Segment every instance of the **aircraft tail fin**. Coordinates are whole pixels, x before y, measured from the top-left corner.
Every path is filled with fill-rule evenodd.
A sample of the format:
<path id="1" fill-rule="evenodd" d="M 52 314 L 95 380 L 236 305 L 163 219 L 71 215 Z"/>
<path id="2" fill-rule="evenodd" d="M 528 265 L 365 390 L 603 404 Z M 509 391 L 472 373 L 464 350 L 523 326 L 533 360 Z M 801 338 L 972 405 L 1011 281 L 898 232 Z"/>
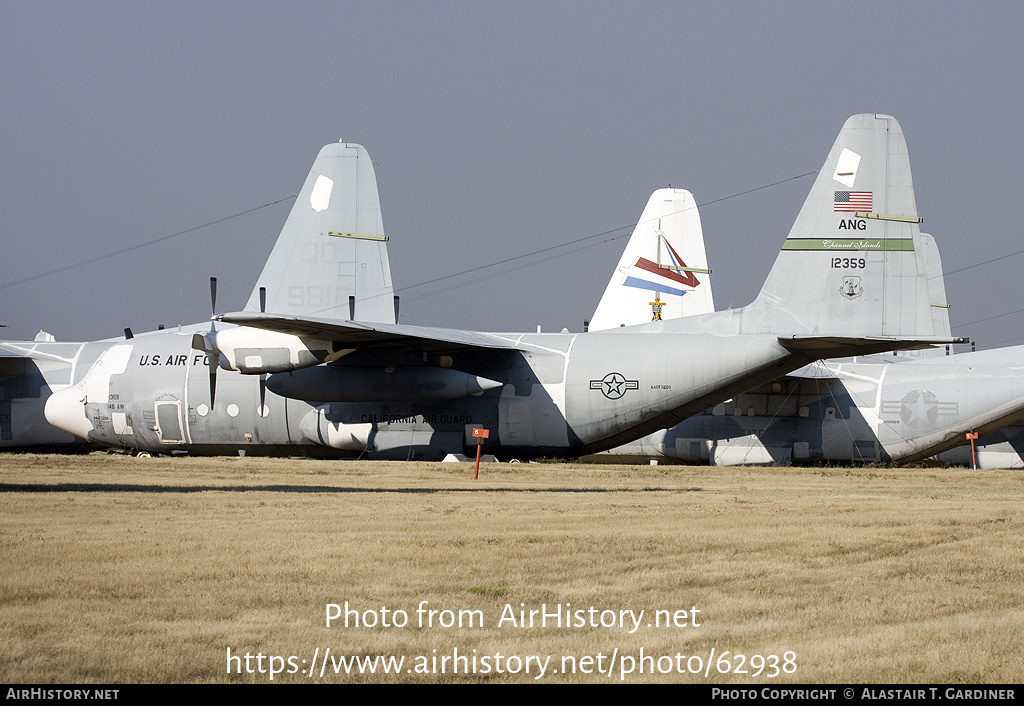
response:
<path id="1" fill-rule="evenodd" d="M 952 337 L 949 316 L 949 306 L 947 302 L 940 254 L 935 239 L 930 234 L 921 233 L 921 254 L 924 260 L 925 270 L 928 274 L 928 282 L 929 298 L 935 335 L 948 338 Z M 896 356 L 902 358 L 919 359 L 941 357 L 948 354 L 946 347 L 896 351 Z"/>
<path id="2" fill-rule="evenodd" d="M 934 321 L 929 292 L 929 273 L 926 265 L 907 147 L 899 123 L 891 115 L 863 114 L 848 118 L 829 154 L 756 300 L 742 311 L 741 331 L 751 333 L 774 333 L 800 336 L 887 337 L 902 339 L 940 336 Z"/>
<path id="3" fill-rule="evenodd" d="M 334 143 L 321 148 L 244 310 L 257 312 L 264 310 L 259 289 L 266 289 L 265 311 L 281 315 L 308 316 L 379 323 L 396 323 L 397 315 L 374 167 L 367 152 L 360 144 Z"/>
<path id="4" fill-rule="evenodd" d="M 649 322 L 654 316 L 654 306 L 660 306 L 660 319 L 665 320 L 713 312 L 714 306 L 700 217 L 692 193 L 683 189 L 663 188 L 655 191 L 650 198 L 614 271 L 591 321 L 589 329 L 595 331 Z"/>

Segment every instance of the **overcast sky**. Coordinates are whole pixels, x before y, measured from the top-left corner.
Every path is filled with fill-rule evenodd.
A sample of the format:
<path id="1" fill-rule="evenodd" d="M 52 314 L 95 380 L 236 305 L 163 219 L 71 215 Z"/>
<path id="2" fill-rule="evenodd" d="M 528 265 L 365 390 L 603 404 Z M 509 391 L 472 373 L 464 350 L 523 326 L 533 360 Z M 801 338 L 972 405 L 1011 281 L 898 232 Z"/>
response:
<path id="1" fill-rule="evenodd" d="M 701 211 L 717 305 L 740 306 L 754 298 L 811 184 L 812 176 L 726 199 L 819 168 L 846 117 L 859 112 L 884 112 L 899 118 L 908 142 L 919 211 L 941 248 L 954 333 L 976 339 L 981 348 L 1024 343 L 1020 185 L 1022 90 L 1020 43 L 1024 7 L 1021 3 L 422 2 L 1 2 L 0 33 L 0 320 L 3 338 L 30 338 L 41 328 L 64 340 L 89 340 L 209 318 L 208 277 L 219 276 L 219 311 L 241 309 L 292 205 L 290 199 L 150 246 L 43 277 L 37 275 L 207 224 L 296 194 L 320 146 L 341 139 L 365 145 L 376 167 L 394 281 L 402 300 L 403 323 L 495 330 L 580 330 L 595 307 L 623 247 L 625 237 L 653 190 L 669 184 L 693 190 Z M 584 250 L 567 248 L 424 286 L 429 280 L 610 231 Z"/>

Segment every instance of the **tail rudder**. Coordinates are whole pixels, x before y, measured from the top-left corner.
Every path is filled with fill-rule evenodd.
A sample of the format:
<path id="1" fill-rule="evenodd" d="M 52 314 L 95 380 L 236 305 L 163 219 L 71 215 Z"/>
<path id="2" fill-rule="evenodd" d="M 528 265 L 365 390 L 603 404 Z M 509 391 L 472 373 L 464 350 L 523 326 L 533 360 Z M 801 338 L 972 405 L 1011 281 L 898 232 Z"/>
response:
<path id="1" fill-rule="evenodd" d="M 935 335 L 947 337 L 951 337 L 951 327 L 949 317 L 949 310 L 944 283 L 944 277 L 939 249 L 933 235 L 921 233 L 923 259 L 928 278 L 929 297 L 933 320 Z"/>
<path id="2" fill-rule="evenodd" d="M 942 274 L 942 259 L 939 254 L 939 247 L 932 236 L 924 232 L 921 236 L 921 257 L 923 258 L 925 271 L 928 275 L 928 299 L 932 309 L 932 323 L 936 336 L 947 338 L 952 337 L 952 330 L 949 325 L 949 305 L 946 301 L 946 286 Z M 896 351 L 896 357 L 917 360 L 932 358 L 940 358 L 949 354 L 948 346 Z"/>
<path id="3" fill-rule="evenodd" d="M 921 247 L 918 252 L 928 279 L 929 298 L 935 335 L 950 338 L 952 334 L 949 318 L 949 306 L 947 302 L 940 254 L 935 239 L 930 234 L 921 233 Z M 941 357 L 949 354 L 945 346 L 920 349 L 896 351 L 895 356 L 899 358 L 920 359 Z"/>
<path id="4" fill-rule="evenodd" d="M 781 335 L 812 335 L 875 336 L 903 338 L 937 336 L 930 304 L 928 274 L 923 262 L 920 228 L 906 144 L 899 124 L 891 115 L 863 114 L 848 118 L 812 188 L 756 301 L 742 311 L 741 331 L 752 333 L 775 333 Z"/>
<path id="5" fill-rule="evenodd" d="M 660 319 L 665 320 L 713 312 L 714 306 L 700 217 L 692 193 L 683 189 L 663 188 L 655 191 L 650 198 L 615 269 L 591 321 L 590 330 L 595 331 L 651 322 L 654 317 L 656 307 L 660 307 Z"/>
<path id="6" fill-rule="evenodd" d="M 934 335 L 948 339 L 952 337 L 949 316 L 949 306 L 947 302 L 940 254 L 934 237 L 925 233 L 920 233 L 920 247 L 916 250 L 919 260 L 919 265 L 927 274 L 928 287 Z M 890 355 L 897 358 L 915 360 L 944 357 L 950 353 L 949 346 L 933 347 L 891 351 L 884 354 L 882 360 L 890 361 Z"/>
<path id="7" fill-rule="evenodd" d="M 260 288 L 266 287 L 265 310 L 274 314 L 319 317 L 382 323 L 396 323 L 396 307 L 374 169 L 367 151 L 360 145 L 349 143 L 333 143 L 321 149 L 245 307 L 245 311 L 261 311 Z"/>

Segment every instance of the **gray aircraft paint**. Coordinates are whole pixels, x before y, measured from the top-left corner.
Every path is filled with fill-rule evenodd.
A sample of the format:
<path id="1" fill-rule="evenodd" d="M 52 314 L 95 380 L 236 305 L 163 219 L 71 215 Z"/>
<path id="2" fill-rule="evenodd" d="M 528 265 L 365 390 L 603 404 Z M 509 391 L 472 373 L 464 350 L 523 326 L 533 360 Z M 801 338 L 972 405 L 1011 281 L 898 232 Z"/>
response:
<path id="1" fill-rule="evenodd" d="M 977 465 L 980 469 L 1024 469 L 1024 427 L 1017 423 L 1005 426 L 994 432 L 980 436 L 975 442 L 973 449 L 970 445 L 963 445 L 937 455 L 935 459 L 940 462 L 967 466 Z"/>
<path id="2" fill-rule="evenodd" d="M 1020 433 L 1018 428 L 1001 429 L 1024 418 L 1024 348 L 1002 349 L 999 363 L 989 366 L 969 352 L 948 357 L 959 361 L 947 364 L 941 358 L 895 362 L 827 363 L 779 380 L 733 398 L 677 425 L 615 450 L 615 455 L 678 459 L 682 462 L 714 465 L 815 463 L 914 462 L 966 444 L 965 431 L 984 433 L 977 445 L 987 448 L 988 467 L 1020 467 L 1020 461 L 1007 439 Z M 964 452 L 940 457 L 970 463 L 969 445 Z"/>
<path id="3" fill-rule="evenodd" d="M 507 334 L 425 328 L 354 318 L 268 312 L 247 311 L 215 317 L 218 328 L 201 336 L 194 351 L 188 333 L 133 339 L 125 368 L 96 366 L 97 382 L 88 378 L 49 399 L 47 416 L 101 444 L 154 451 L 281 453 L 315 445 L 323 451 L 397 458 L 438 458 L 467 449 L 475 426 L 493 430 L 482 450 L 507 457 L 564 456 L 601 451 L 668 426 L 817 359 L 950 341 L 935 332 L 906 147 L 898 122 L 889 116 L 859 115 L 848 120 L 827 159 L 756 301 L 741 309 L 582 334 Z M 326 389 L 343 389 L 347 380 L 368 388 L 385 378 L 389 368 L 402 368 L 405 385 L 423 373 L 414 402 L 330 402 L 317 405 L 268 394 L 260 406 L 258 375 L 273 373 L 267 387 L 277 386 L 276 376 L 303 369 L 307 385 L 321 379 Z M 438 368 L 497 383 L 493 388 L 451 400 L 447 392 L 428 401 Z M 204 357 L 214 352 L 222 368 L 216 401 L 211 407 Z M 839 193 L 854 184 L 863 214 L 843 210 Z M 307 179 L 314 208 L 319 194 Z M 841 263 L 856 257 L 854 269 Z"/>
<path id="4" fill-rule="evenodd" d="M 605 453 L 601 457 L 673 459 L 688 463 L 720 465 L 749 465 L 811 463 L 911 462 L 938 455 L 940 461 L 973 464 L 966 432 L 975 431 L 985 435 L 976 441 L 978 463 L 983 467 L 1023 467 L 1024 429 L 1012 424 L 1024 418 L 1024 347 L 943 356 L 943 349 L 911 351 L 879 360 L 868 358 L 848 362 L 824 361 L 721 403 L 669 429 L 663 430 Z M 932 236 L 921 234 L 935 330 L 949 335 L 949 320 L 939 252 Z M 638 306 L 636 316 L 645 316 Z"/>
<path id="5" fill-rule="evenodd" d="M 335 143 L 324 147 L 319 153 L 244 309 L 255 312 L 260 311 L 259 287 L 266 287 L 266 310 L 287 315 L 313 315 L 342 319 L 354 318 L 361 321 L 395 323 L 395 315 L 390 268 L 374 167 L 363 146 L 347 143 Z"/>
<path id="6" fill-rule="evenodd" d="M 199 403 L 189 406 L 194 386 L 204 383 L 207 406 L 209 402 L 208 357 L 180 346 L 190 343 L 194 333 L 208 333 L 210 322 L 135 335 L 131 340 L 113 339 L 84 343 L 0 341 L 0 449 L 40 448 L 65 450 L 83 446 L 91 430 L 78 410 L 68 419 L 53 426 L 43 417 L 46 403 L 54 391 L 78 401 L 84 398 L 76 388 L 96 361 L 111 348 L 130 352 L 124 370 L 113 375 L 118 379 L 144 370 L 133 388 L 111 392 L 94 383 L 97 378 L 108 379 L 98 370 L 90 387 L 94 406 L 103 394 L 109 411 L 91 416 L 105 432 L 115 430 L 121 446 L 157 451 L 188 446 L 190 420 L 199 416 Z M 292 314 L 346 316 L 354 309 L 364 321 L 395 323 L 396 309 L 373 165 L 364 147 L 347 142 L 325 145 L 317 157 L 248 300 L 245 310 L 260 311 L 260 287 L 266 288 L 267 306 Z M 259 380 L 221 371 L 217 384 L 239 404 L 254 393 L 259 401 Z M 152 402 L 131 414 L 129 394 L 146 395 Z M 225 432 L 243 439 L 250 429 L 240 431 L 229 414 L 225 421 Z M 267 409 L 275 409 L 284 402 L 267 394 Z M 202 365 L 202 376 L 191 368 Z M 311 406 L 291 403 L 308 411 Z"/>
<path id="7" fill-rule="evenodd" d="M 87 447 L 87 441 L 67 431 L 53 427 L 44 418 L 44 406 L 52 390 L 68 386 L 72 381 L 80 379 L 109 344 L 105 343 L 65 343 L 46 340 L 47 336 L 41 332 L 39 341 L 12 341 L 0 342 L 0 450 L 24 449 L 55 450 L 61 451 Z"/>

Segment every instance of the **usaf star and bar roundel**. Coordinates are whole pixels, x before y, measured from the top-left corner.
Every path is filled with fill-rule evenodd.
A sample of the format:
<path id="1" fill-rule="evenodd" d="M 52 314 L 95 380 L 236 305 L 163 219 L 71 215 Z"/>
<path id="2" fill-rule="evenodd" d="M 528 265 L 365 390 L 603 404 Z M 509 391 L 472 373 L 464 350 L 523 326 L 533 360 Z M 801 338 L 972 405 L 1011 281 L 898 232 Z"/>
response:
<path id="1" fill-rule="evenodd" d="M 639 384 L 638 380 L 627 380 L 621 373 L 615 372 L 607 373 L 601 380 L 590 380 L 590 389 L 600 390 L 606 398 L 614 400 L 621 398 L 629 390 L 635 390 L 639 389 Z"/>

